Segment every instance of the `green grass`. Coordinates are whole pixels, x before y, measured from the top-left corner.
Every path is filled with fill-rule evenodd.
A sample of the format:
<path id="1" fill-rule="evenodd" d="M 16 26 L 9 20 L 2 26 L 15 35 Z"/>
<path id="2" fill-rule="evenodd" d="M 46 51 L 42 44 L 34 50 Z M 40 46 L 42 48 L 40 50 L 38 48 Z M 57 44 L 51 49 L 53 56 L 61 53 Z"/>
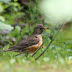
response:
<path id="1" fill-rule="evenodd" d="M 59 36 L 59 38 L 58 37 L 57 35 L 57 37 L 53 42 L 48 49 L 44 54 L 44 55 L 41 56 L 43 57 L 40 57 L 36 62 L 35 59 L 40 53 L 42 53 L 42 51 L 46 48 L 43 48 L 39 51 L 37 53 L 34 57 L 31 57 L 31 54 L 26 57 L 24 55 L 18 56 L 17 57 L 14 55 L 18 54 L 16 52 L 12 52 L 0 53 L 0 68 L 1 72 L 11 72 L 9 71 L 15 72 L 19 72 L 17 71 L 21 72 L 25 72 L 23 71 L 28 72 L 32 72 L 33 70 L 33 72 L 37 71 L 42 72 L 48 72 L 49 71 L 54 72 L 58 71 L 56 72 L 60 71 L 67 72 L 71 72 L 72 70 L 71 65 L 72 67 L 72 55 L 71 57 L 72 49 L 71 51 L 72 45 L 72 40 L 68 40 L 64 43 L 65 42 L 60 42 L 62 41 L 57 39 L 62 38 Z M 49 38 L 46 43 L 43 45 L 46 47 L 50 40 Z M 6 49 L 10 46 L 12 45 L 9 44 L 7 45 L 2 49 Z M 43 34 L 43 40 L 46 38 L 45 34 L 44 36 Z M 19 35 L 18 34 L 16 38 L 19 38 L 17 37 L 21 35 Z"/>

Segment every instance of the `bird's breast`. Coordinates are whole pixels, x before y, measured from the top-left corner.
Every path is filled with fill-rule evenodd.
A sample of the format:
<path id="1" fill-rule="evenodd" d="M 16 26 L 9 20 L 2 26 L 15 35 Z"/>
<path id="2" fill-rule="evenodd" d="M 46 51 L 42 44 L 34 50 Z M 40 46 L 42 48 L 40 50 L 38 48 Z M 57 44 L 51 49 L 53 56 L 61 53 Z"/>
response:
<path id="1" fill-rule="evenodd" d="M 42 36 L 41 35 L 37 35 L 37 38 L 39 38 L 39 40 L 38 44 L 30 46 L 30 47 L 25 50 L 29 50 L 29 53 L 33 53 L 41 46 L 42 42 Z"/>
<path id="2" fill-rule="evenodd" d="M 42 44 L 42 36 L 40 34 L 39 39 L 39 44 L 38 42 L 39 48 Z"/>

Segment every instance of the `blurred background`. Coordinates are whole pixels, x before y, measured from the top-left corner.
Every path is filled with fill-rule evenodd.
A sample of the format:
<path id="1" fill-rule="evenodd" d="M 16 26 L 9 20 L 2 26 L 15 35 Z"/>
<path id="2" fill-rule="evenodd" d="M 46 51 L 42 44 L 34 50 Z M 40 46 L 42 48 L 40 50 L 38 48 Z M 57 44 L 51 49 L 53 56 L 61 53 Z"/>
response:
<path id="1" fill-rule="evenodd" d="M 12 52 L 2 53 L 0 52 L 0 71 L 3 72 L 33 72 L 49 72 L 47 71 L 54 72 L 72 72 L 72 1 L 70 0 L 0 0 L 0 51 L 2 50 L 8 49 L 10 47 L 16 44 L 22 40 L 28 37 L 32 34 L 34 27 L 38 24 L 42 24 L 46 27 L 49 27 L 49 30 L 44 31 L 42 37 L 43 35 L 43 42 L 47 36 L 47 34 L 48 36 L 53 29 L 54 29 L 53 33 L 50 35 L 45 44 L 44 44 L 42 49 L 38 51 L 36 55 L 33 57 L 30 56 L 32 55 L 29 55 L 26 57 L 23 55 L 15 57 L 15 56 L 17 53 L 16 52 Z M 56 37 L 53 42 L 45 53 L 37 61 L 33 60 L 43 51 L 51 40 L 52 38 L 56 33 L 59 28 L 62 24 L 64 24 L 62 28 Z"/>

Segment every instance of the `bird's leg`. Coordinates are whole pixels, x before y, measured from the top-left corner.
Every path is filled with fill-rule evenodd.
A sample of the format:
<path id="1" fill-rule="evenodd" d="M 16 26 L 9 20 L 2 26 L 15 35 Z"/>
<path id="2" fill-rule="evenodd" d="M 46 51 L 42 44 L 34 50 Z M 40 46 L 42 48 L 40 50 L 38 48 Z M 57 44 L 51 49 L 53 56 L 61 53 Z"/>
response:
<path id="1" fill-rule="evenodd" d="M 23 52 L 22 53 L 20 49 L 19 54 L 15 55 L 16 56 L 20 55 L 24 55 Z"/>
<path id="2" fill-rule="evenodd" d="M 25 51 L 25 57 L 27 57 L 29 53 L 29 50 Z"/>
<path id="3" fill-rule="evenodd" d="M 28 57 L 28 54 L 30 53 L 25 53 L 25 57 Z"/>

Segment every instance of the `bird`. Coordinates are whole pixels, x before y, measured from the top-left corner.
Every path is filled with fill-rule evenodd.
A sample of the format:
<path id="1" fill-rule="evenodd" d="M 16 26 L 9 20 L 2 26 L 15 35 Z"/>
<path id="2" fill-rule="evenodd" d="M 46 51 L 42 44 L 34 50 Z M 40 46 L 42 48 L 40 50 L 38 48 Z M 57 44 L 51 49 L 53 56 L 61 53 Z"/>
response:
<path id="1" fill-rule="evenodd" d="M 13 51 L 21 53 L 29 53 L 27 54 L 32 53 L 34 53 L 42 44 L 42 32 L 47 29 L 50 29 L 45 27 L 44 28 L 43 24 L 37 24 L 37 26 L 35 27 L 33 32 L 31 36 L 19 42 L 18 44 L 14 45 L 14 46 L 2 51 L 3 52 Z"/>

